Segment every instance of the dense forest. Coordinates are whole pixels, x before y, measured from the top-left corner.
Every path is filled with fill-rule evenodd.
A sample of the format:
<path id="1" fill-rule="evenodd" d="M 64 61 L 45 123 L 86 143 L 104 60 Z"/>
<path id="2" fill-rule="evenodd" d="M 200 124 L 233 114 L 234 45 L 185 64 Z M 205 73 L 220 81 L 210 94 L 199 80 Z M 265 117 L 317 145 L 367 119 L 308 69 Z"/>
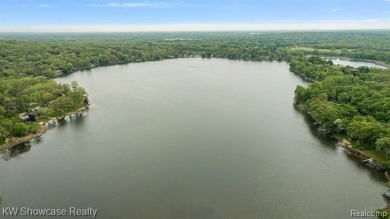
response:
<path id="1" fill-rule="evenodd" d="M 145 61 L 152 61 L 171 58 L 201 56 L 206 58 L 213 57 L 256 61 L 267 60 L 288 60 L 293 56 L 302 57 L 309 54 L 342 56 L 357 59 L 365 59 L 382 61 L 390 64 L 390 49 L 388 44 L 390 37 L 387 32 L 352 32 L 272 33 L 251 34 L 250 33 L 185 33 L 159 34 L 155 33 L 107 34 L 27 34 L 20 35 L 10 34 L 0 35 L 0 77 L 14 76 L 18 77 L 29 76 L 37 76 L 54 77 L 84 69 L 89 69 L 94 67 Z"/>
<path id="2" fill-rule="evenodd" d="M 295 60 L 291 62 L 291 68 L 301 73 L 305 78 L 309 78 L 315 81 L 306 88 L 298 86 L 295 92 L 295 100 L 301 109 L 305 110 L 330 133 L 336 135 L 345 136 L 354 141 L 354 145 L 362 149 L 376 149 L 388 153 L 390 149 L 390 71 L 374 68 L 361 67 L 357 68 L 336 66 L 330 61 L 325 61 L 318 58 L 311 58 L 299 61 Z"/>
<path id="3" fill-rule="evenodd" d="M 348 58 L 356 60 L 370 60 L 390 65 L 390 31 L 367 32 L 347 31 L 345 32 L 268 32 L 256 33 L 242 32 L 220 33 L 138 33 L 80 34 L 0 34 L 0 124 L 1 144 L 7 138 L 13 136 L 22 136 L 36 132 L 39 128 L 36 121 L 23 122 L 18 115 L 38 107 L 43 119 L 62 115 L 82 106 L 86 93 L 75 81 L 71 85 L 55 83 L 51 78 L 68 74 L 78 70 L 89 69 L 96 67 L 136 62 L 151 61 L 173 58 L 197 57 L 208 58 L 222 58 L 257 61 L 267 60 L 272 61 L 286 61 L 290 63 L 291 70 L 304 78 L 313 82 L 306 88 L 298 86 L 295 92 L 295 101 L 298 107 L 308 113 L 315 121 L 323 126 L 331 135 L 349 138 L 358 148 L 382 151 L 386 154 L 390 153 L 390 70 L 364 67 L 355 68 L 339 66 L 319 57 L 331 56 Z"/>

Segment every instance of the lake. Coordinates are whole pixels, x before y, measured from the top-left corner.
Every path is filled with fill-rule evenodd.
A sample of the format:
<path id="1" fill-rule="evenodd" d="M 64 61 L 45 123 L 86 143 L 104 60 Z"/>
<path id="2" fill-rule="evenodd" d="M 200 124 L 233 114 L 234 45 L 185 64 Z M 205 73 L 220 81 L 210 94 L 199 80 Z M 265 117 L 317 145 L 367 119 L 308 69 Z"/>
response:
<path id="1" fill-rule="evenodd" d="M 376 64 L 372 62 L 357 61 L 343 60 L 338 58 L 336 59 L 331 59 L 332 62 L 336 65 L 348 66 L 355 67 L 355 68 L 363 66 L 379 68 L 384 69 L 386 69 L 386 67 Z"/>
<path id="2" fill-rule="evenodd" d="M 311 218 L 350 218 L 350 209 L 369 210 L 386 207 L 381 195 L 385 188 L 381 175 L 367 168 L 363 164 L 346 153 L 332 141 L 318 131 L 305 116 L 293 107 L 294 91 L 297 85 L 308 85 L 296 75 L 290 72 L 286 62 L 250 62 L 215 59 L 189 58 L 103 67 L 74 73 L 56 81 L 67 82 L 75 80 L 88 91 L 93 103 L 86 115 L 55 126 L 38 142 L 3 153 L 0 162 L 0 194 L 2 206 L 26 206 L 32 208 L 98 208 L 98 218 Z"/>

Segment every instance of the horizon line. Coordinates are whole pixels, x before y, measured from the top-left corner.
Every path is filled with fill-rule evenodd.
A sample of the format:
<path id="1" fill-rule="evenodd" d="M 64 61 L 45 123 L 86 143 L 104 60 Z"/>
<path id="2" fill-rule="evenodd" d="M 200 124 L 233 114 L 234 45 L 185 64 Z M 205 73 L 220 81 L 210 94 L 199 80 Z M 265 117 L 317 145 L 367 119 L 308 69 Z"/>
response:
<path id="1" fill-rule="evenodd" d="M 390 21 L 384 20 L 373 20 L 351 21 L 346 20 L 342 21 L 301 22 L 257 23 L 240 23 L 222 24 L 218 23 L 200 24 L 151 24 L 115 25 L 111 24 L 107 25 L 38 25 L 18 25 L 0 26 L 0 32 L 36 32 L 56 32 L 60 33 L 71 32 L 194 32 L 198 31 L 203 32 L 240 31 L 322 31 L 326 30 L 330 31 L 339 30 L 390 30 Z"/>

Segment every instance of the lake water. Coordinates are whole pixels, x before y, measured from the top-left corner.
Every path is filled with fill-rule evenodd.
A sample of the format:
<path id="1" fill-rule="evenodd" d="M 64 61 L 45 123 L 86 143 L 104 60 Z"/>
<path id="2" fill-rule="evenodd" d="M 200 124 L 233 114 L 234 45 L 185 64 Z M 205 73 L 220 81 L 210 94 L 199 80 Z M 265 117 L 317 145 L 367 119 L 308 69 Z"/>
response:
<path id="1" fill-rule="evenodd" d="M 331 59 L 334 64 L 336 65 L 349 66 L 357 68 L 358 67 L 363 66 L 379 68 L 386 69 L 386 67 L 379 65 L 376 64 L 371 62 L 355 61 L 344 60 L 340 59 Z"/>
<path id="2" fill-rule="evenodd" d="M 386 206 L 381 196 L 385 188 L 379 174 L 375 173 L 347 154 L 332 141 L 321 135 L 293 105 L 293 98 L 296 85 L 306 85 L 299 77 L 290 72 L 288 64 L 283 62 L 250 62 L 215 59 L 176 59 L 170 60 L 105 67 L 75 73 L 57 80 L 61 82 L 77 81 L 88 90 L 93 103 L 86 115 L 52 128 L 39 142 L 26 147 L 15 148 L 2 155 L 0 162 L 0 194 L 2 206 L 26 206 L 32 208 L 98 208 L 98 218 L 266 218 L 350 218 L 350 209 L 371 210 Z"/>

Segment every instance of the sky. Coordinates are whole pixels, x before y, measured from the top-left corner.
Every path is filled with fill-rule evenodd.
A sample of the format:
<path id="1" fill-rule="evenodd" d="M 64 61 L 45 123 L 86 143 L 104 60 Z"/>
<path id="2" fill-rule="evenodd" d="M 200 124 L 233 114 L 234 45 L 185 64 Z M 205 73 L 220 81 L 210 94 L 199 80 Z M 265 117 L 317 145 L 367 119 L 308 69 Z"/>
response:
<path id="1" fill-rule="evenodd" d="M 145 1 L 139 0 L 0 0 L 0 32 L 54 32 L 119 31 L 208 31 L 215 30 L 219 31 L 234 30 L 322 30 L 355 29 L 385 29 L 390 30 L 390 0 L 223 0 L 149 0 Z"/>

